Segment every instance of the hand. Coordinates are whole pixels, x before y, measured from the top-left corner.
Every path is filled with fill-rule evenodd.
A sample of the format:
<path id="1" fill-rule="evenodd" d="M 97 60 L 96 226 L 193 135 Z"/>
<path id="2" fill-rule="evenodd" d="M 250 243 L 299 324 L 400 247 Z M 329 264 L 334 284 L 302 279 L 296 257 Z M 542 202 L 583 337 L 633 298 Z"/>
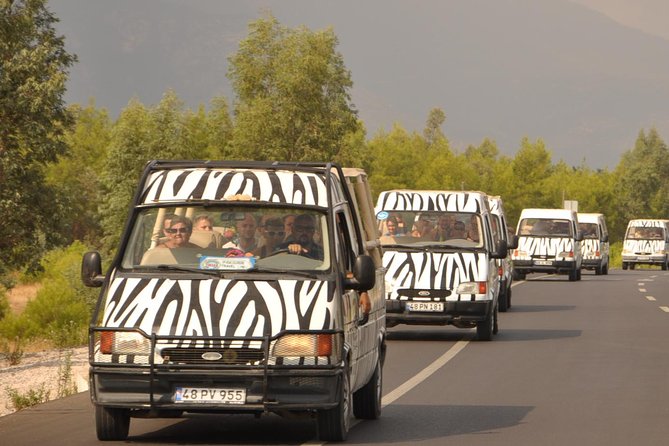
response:
<path id="1" fill-rule="evenodd" d="M 300 244 L 295 243 L 293 244 L 289 244 L 287 248 L 289 253 L 296 255 L 299 255 L 308 253 L 309 251 L 303 248 Z"/>

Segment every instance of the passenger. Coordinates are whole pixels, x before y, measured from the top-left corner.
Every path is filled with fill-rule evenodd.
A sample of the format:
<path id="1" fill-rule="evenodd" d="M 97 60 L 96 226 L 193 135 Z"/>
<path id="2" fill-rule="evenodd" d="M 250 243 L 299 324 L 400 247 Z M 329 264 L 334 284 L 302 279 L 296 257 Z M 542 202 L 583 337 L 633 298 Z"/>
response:
<path id="1" fill-rule="evenodd" d="M 420 216 L 418 220 L 414 223 L 414 227 L 411 234 L 413 237 L 417 237 L 429 239 L 433 239 L 434 233 L 434 226 L 432 222 L 425 216 Z"/>
<path id="2" fill-rule="evenodd" d="M 156 248 L 167 248 L 171 249 L 178 248 L 197 248 L 199 247 L 189 241 L 192 233 L 192 222 L 189 218 L 175 215 L 170 218 L 169 227 L 163 229 L 167 237 L 166 241 L 156 246 Z"/>
<path id="3" fill-rule="evenodd" d="M 467 238 L 466 227 L 465 223 L 460 221 L 455 221 L 450 235 L 452 239 L 465 239 Z"/>
<path id="4" fill-rule="evenodd" d="M 389 217 L 386 221 L 386 232 L 382 235 L 384 236 L 393 237 L 397 235 L 397 231 L 398 227 L 397 219 L 394 217 Z"/>
<path id="5" fill-rule="evenodd" d="M 253 251 L 254 255 L 261 257 L 266 257 L 275 251 L 277 246 L 282 242 L 285 236 L 284 225 L 281 218 L 268 218 L 260 228 L 260 231 L 262 239 L 258 247 Z"/>
<path id="6" fill-rule="evenodd" d="M 292 214 L 288 214 L 290 215 L 285 215 L 283 218 L 284 230 L 285 234 L 284 237 L 284 241 L 287 241 L 291 239 L 293 233 L 293 229 L 294 223 L 296 216 Z"/>
<path id="7" fill-rule="evenodd" d="M 196 216 L 194 220 L 194 230 L 199 231 L 213 231 L 213 221 L 211 217 L 205 214 L 201 214 Z"/>
<path id="8" fill-rule="evenodd" d="M 255 217 L 252 213 L 245 213 L 244 218 L 236 222 L 236 234 L 231 241 L 222 246 L 225 248 L 236 248 L 246 253 L 250 253 L 257 248 L 256 232 L 257 224 Z"/>
<path id="9" fill-rule="evenodd" d="M 467 234 L 468 239 L 478 243 L 480 239 L 479 227 L 478 222 L 478 217 L 474 215 L 472 215 L 469 222 L 469 226 Z"/>
<path id="10" fill-rule="evenodd" d="M 455 222 L 455 216 L 451 214 L 448 214 L 439 216 L 435 233 L 435 241 L 444 241 L 452 238 L 452 234 L 453 226 Z"/>
<path id="11" fill-rule="evenodd" d="M 309 214 L 301 214 L 296 216 L 294 222 L 292 239 L 279 245 L 276 249 L 287 249 L 289 253 L 300 255 L 314 259 L 321 260 L 324 258 L 323 248 L 314 241 L 314 237 L 316 230 L 316 222 L 313 216 Z"/>
<path id="12" fill-rule="evenodd" d="M 177 215 L 173 213 L 168 213 L 164 216 L 163 223 L 163 235 L 167 238 L 167 234 L 166 229 L 171 227 L 170 226 L 171 220 Z"/>

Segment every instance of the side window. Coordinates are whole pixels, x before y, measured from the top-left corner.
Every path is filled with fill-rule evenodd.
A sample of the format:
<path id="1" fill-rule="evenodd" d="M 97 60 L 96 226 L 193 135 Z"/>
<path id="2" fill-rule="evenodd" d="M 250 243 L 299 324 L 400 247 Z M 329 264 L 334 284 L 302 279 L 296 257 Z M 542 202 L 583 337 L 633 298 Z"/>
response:
<path id="1" fill-rule="evenodd" d="M 349 226 L 346 216 L 341 210 L 335 214 L 336 221 L 337 243 L 338 247 L 337 254 L 337 260 L 343 271 L 352 271 L 354 259 L 353 258 L 353 248 L 351 241 Z"/>

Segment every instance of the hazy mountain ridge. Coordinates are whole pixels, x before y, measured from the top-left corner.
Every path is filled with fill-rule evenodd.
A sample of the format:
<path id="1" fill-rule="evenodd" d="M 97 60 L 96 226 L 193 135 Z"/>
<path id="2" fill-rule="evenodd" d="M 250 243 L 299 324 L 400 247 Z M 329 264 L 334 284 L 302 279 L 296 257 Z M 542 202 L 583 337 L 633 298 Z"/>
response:
<path id="1" fill-rule="evenodd" d="M 70 3 L 64 0 L 51 1 L 52 8 L 61 21 L 59 29 L 66 35 L 68 48 L 79 55 L 80 63 L 73 69 L 67 100 L 82 103 L 94 95 L 98 104 L 116 115 L 134 95 L 146 104 L 155 104 L 170 87 L 192 108 L 218 95 L 232 96 L 226 76 L 227 57 L 237 49 L 238 41 L 247 35 L 247 23 L 260 17 L 263 8 L 271 11 L 284 26 L 305 25 L 314 30 L 332 26 L 340 41 L 339 49 L 354 79 L 353 101 L 371 136 L 380 129 L 390 129 L 395 121 L 411 130 L 421 130 L 431 107 L 441 107 L 448 117 L 443 129 L 457 150 L 480 142 L 485 136 L 496 140 L 502 152 L 513 156 L 522 137 L 543 138 L 557 160 L 561 158 L 571 164 L 579 164 L 584 157 L 590 167 L 615 167 L 622 152 L 631 148 L 639 130 L 655 125 L 663 136 L 669 133 L 669 83 L 669 41 L 618 24 L 604 15 L 566 0 L 429 0 L 413 2 L 390 0 L 321 2 L 304 0 L 249 0 L 242 2 L 123 1 Z"/>

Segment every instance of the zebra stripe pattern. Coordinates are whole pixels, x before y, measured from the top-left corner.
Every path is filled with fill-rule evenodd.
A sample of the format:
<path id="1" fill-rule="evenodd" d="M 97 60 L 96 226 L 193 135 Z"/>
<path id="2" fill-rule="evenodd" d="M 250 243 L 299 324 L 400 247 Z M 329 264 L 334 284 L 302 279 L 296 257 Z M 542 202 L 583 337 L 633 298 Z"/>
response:
<path id="1" fill-rule="evenodd" d="M 386 285 L 387 299 L 396 300 L 408 300 L 408 296 L 400 296 L 397 291 L 401 289 L 428 290 L 440 289 L 454 291 L 461 282 L 480 281 L 487 281 L 487 257 L 483 254 L 475 252 L 439 253 L 385 251 L 383 257 L 383 264 L 386 269 Z M 452 293 L 446 297 L 446 301 L 473 300 L 477 295 L 460 295 Z M 479 296 L 480 300 L 486 296 Z"/>
<path id="2" fill-rule="evenodd" d="M 377 204 L 377 212 L 382 210 L 387 211 L 440 211 L 480 213 L 481 209 L 480 194 L 472 194 L 465 192 L 420 191 L 422 192 L 407 191 L 387 191 L 380 194 Z"/>
<path id="3" fill-rule="evenodd" d="M 656 253 L 661 253 L 665 248 L 665 240 L 649 240 L 645 239 L 639 240 L 625 239 L 623 250 L 636 254 L 648 255 Z"/>
<path id="4" fill-rule="evenodd" d="M 161 278 L 144 279 L 115 277 L 111 281 L 105 305 L 105 318 L 101 326 L 112 328 L 138 328 L 147 333 L 154 333 L 159 336 L 194 336 L 194 341 L 184 341 L 184 345 L 196 342 L 198 336 L 252 337 L 273 336 L 285 330 L 322 330 L 334 328 L 337 308 L 334 302 L 334 290 L 324 281 L 281 280 L 273 281 L 208 280 L 177 280 Z M 259 348 L 260 343 L 256 340 L 231 341 L 231 347 Z M 133 362 L 133 358 L 119 355 L 112 362 Z M 169 346 L 180 346 L 179 342 Z"/>
<path id="5" fill-rule="evenodd" d="M 600 241 L 597 239 L 584 239 L 582 242 L 583 259 L 601 259 L 601 252 L 600 255 L 595 254 L 600 250 Z"/>
<path id="6" fill-rule="evenodd" d="M 516 251 L 520 252 L 521 251 L 527 253 L 526 257 L 514 255 L 514 258 L 521 259 L 529 259 L 536 256 L 549 256 L 553 257 L 562 252 L 569 252 L 574 250 L 574 243 L 571 238 L 559 237 L 520 237 L 518 243 L 518 248 Z"/>
<path id="7" fill-rule="evenodd" d="M 183 169 L 179 170 L 165 170 L 152 173 L 146 182 L 145 187 L 139 200 L 140 204 L 154 204 L 164 202 L 183 202 L 187 200 L 204 200 L 221 201 L 240 195 L 247 197 L 251 200 L 276 203 L 327 207 L 328 201 L 325 178 L 319 174 L 307 172 L 251 170 L 207 169 Z M 340 201 L 339 187 L 333 189 L 333 200 Z"/>

